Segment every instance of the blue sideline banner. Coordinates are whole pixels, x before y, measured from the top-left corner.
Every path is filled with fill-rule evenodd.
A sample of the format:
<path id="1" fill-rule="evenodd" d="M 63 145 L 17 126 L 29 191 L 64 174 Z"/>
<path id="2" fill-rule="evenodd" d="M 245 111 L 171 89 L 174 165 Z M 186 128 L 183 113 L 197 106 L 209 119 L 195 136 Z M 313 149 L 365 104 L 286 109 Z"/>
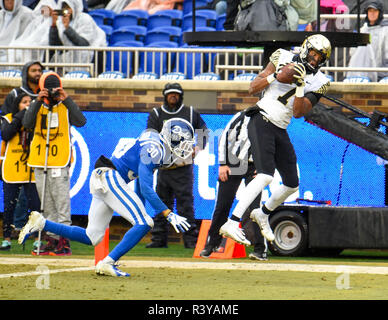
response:
<path id="1" fill-rule="evenodd" d="M 300 178 L 300 190 L 286 200 L 291 202 L 299 198 L 305 198 L 311 200 L 318 200 L 331 201 L 332 205 L 347 206 L 384 206 L 385 200 L 385 186 L 384 161 L 380 158 L 300 119 L 293 119 L 288 130 L 298 158 L 298 166 Z M 82 128 L 72 128 L 73 154 L 74 161 L 71 167 L 71 202 L 73 215 L 87 215 L 91 199 L 89 191 L 89 176 L 93 169 L 95 161 L 102 154 L 109 157 L 123 144 L 136 138 L 145 129 L 148 113 L 84 111 L 88 123 Z M 232 115 L 210 114 L 204 114 L 203 118 L 212 133 L 208 146 L 196 156 L 194 168 L 195 180 L 193 188 L 195 203 L 195 215 L 197 219 L 211 219 L 217 192 L 218 162 L 217 146 L 219 137 Z M 276 171 L 274 180 L 268 188 L 263 192 L 262 198 L 263 202 L 269 197 L 273 188 L 281 182 L 280 175 Z M 237 194 L 237 199 L 245 192 L 242 184 Z M 3 210 L 3 198 L 1 193 L 1 206 Z"/>

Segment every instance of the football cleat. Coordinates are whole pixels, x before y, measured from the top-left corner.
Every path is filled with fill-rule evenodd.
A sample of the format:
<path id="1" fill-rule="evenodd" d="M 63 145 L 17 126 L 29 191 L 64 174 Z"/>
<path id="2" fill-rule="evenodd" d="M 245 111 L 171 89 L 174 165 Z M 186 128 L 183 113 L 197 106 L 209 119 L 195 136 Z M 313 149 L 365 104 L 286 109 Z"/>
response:
<path id="1" fill-rule="evenodd" d="M 31 234 L 37 231 L 42 231 L 45 225 L 45 223 L 46 219 L 44 218 L 42 214 L 36 211 L 32 211 L 30 214 L 29 219 L 27 223 L 22 229 L 19 234 L 18 243 L 20 244 L 24 244 L 24 243 L 28 238 Z"/>
<path id="2" fill-rule="evenodd" d="M 122 271 L 117 268 L 117 264 L 110 263 L 104 262 L 102 260 L 98 262 L 95 268 L 95 270 L 96 274 L 101 275 L 107 275 L 115 277 L 130 277 L 130 274 Z"/>
<path id="3" fill-rule="evenodd" d="M 256 222 L 259 226 L 261 230 L 261 234 L 262 234 L 264 238 L 271 242 L 275 239 L 275 237 L 273 233 L 269 224 L 268 215 L 263 213 L 261 209 L 253 209 L 250 216 L 252 220 Z"/>
<path id="4" fill-rule="evenodd" d="M 265 252 L 261 253 L 255 252 L 253 252 L 249 254 L 249 258 L 252 260 L 267 261 L 268 261 L 267 253 Z"/>
<path id="5" fill-rule="evenodd" d="M 247 240 L 243 231 L 239 226 L 239 223 L 235 221 L 228 219 L 226 223 L 222 225 L 219 231 L 220 236 L 221 235 L 232 239 L 238 243 L 249 246 L 251 243 L 248 239 Z"/>

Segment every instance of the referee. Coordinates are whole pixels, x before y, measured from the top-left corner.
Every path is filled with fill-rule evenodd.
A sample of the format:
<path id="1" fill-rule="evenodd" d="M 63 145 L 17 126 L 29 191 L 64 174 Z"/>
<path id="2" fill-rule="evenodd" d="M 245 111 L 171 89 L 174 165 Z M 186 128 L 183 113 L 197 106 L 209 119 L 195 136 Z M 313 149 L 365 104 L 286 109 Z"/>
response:
<path id="1" fill-rule="evenodd" d="M 195 248 L 199 231 L 197 227 L 194 215 L 193 180 L 193 158 L 186 161 L 177 163 L 171 167 L 158 170 L 156 192 L 163 202 L 172 210 L 174 206 L 174 200 L 176 200 L 176 209 L 179 214 L 187 219 L 191 226 L 191 228 L 183 234 L 183 239 L 185 248 Z M 183 103 L 184 92 L 179 83 L 167 83 L 163 89 L 164 103 L 161 107 L 155 108 L 150 112 L 147 124 L 147 129 L 153 129 L 160 133 L 165 121 L 172 118 L 179 118 L 184 119 L 191 123 L 197 134 L 197 145 L 195 148 L 195 153 L 204 148 L 206 143 L 207 126 L 197 111 L 191 106 L 185 106 Z M 150 248 L 166 248 L 168 245 L 168 223 L 162 215 L 158 215 L 154 217 L 154 227 L 151 232 L 152 237 L 151 242 L 145 247 Z"/>
<path id="2" fill-rule="evenodd" d="M 222 237 L 219 233 L 220 227 L 226 222 L 238 189 L 243 179 L 246 185 L 255 177 L 255 169 L 252 158 L 250 154 L 250 143 L 248 139 L 247 127 L 250 118 L 245 116 L 245 111 L 240 111 L 229 121 L 220 138 L 218 151 L 219 159 L 219 173 L 217 198 L 208 235 L 208 239 L 204 249 L 201 251 L 200 256 L 206 258 L 218 249 L 222 241 Z M 252 260 L 267 261 L 267 245 L 266 241 L 263 237 L 257 224 L 250 219 L 250 212 L 254 209 L 260 207 L 261 192 L 249 208 L 244 214 L 242 218 L 242 226 L 246 234 L 246 236 L 254 247 L 254 251 L 249 256 Z"/>

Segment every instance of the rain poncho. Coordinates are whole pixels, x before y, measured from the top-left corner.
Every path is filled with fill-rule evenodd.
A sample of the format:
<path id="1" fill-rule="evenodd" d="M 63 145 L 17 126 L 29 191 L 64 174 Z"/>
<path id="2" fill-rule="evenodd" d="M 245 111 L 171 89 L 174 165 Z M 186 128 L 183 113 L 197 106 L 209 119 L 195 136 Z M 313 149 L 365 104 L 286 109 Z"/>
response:
<path id="1" fill-rule="evenodd" d="M 59 39 L 63 46 L 75 46 L 80 45 L 76 40 L 82 40 L 81 45 L 87 45 L 86 41 L 90 47 L 107 47 L 106 35 L 104 31 L 100 28 L 98 26 L 90 15 L 83 12 L 83 5 L 81 0 L 63 0 L 58 2 L 58 7 L 61 8 L 63 3 L 67 3 L 73 12 L 71 21 L 68 29 L 66 30 L 62 22 L 62 18 L 60 16 L 57 21 L 57 26 Z M 73 50 L 60 54 L 55 54 L 50 61 L 54 62 L 75 63 L 90 63 L 93 58 L 93 51 L 87 51 L 83 50 L 79 51 Z M 89 70 L 84 68 L 73 68 L 70 70 Z M 54 44 L 50 40 L 50 45 Z"/>
<path id="2" fill-rule="evenodd" d="M 378 25 L 369 25 L 368 21 L 366 21 L 360 30 L 361 33 L 370 33 L 370 44 L 364 46 L 360 46 L 350 51 L 351 57 L 348 67 L 388 67 L 388 20 L 382 20 Z M 348 72 L 347 76 L 368 76 L 372 82 L 378 81 L 384 77 L 388 76 L 388 72 L 366 72 L 359 71 L 355 72 Z M 368 3 L 373 3 L 378 7 L 382 14 L 384 11 L 382 3 L 376 0 Z"/>
<path id="3" fill-rule="evenodd" d="M 44 9 L 45 7 L 49 7 L 52 9 L 58 9 L 58 5 L 56 4 L 55 0 L 41 0 L 38 4 L 33 11 L 33 18 L 23 34 L 17 39 L 10 43 L 10 47 L 25 46 L 30 46 L 34 47 L 39 46 L 49 46 L 49 32 L 52 20 L 51 16 L 45 12 L 49 11 Z M 10 56 L 10 61 L 22 62 L 25 63 L 32 60 L 44 60 L 44 50 L 14 50 Z"/>
<path id="4" fill-rule="evenodd" d="M 33 17 L 32 10 L 29 8 L 22 5 L 22 0 L 14 0 L 14 6 L 12 11 L 5 10 L 4 1 L 0 0 L 0 43 L 1 46 L 9 45 L 13 41 L 22 35 L 26 28 L 29 24 Z M 8 61 L 7 54 L 7 50 L 0 50 L 0 60 L 4 62 Z"/>

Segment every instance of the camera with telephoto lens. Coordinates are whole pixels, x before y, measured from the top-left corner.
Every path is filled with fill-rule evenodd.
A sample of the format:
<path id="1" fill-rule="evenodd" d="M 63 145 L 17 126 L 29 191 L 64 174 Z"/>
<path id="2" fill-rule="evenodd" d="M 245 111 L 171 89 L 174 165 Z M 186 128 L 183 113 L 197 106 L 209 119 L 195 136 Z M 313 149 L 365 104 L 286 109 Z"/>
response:
<path id="1" fill-rule="evenodd" d="M 63 16 L 68 14 L 69 12 L 69 10 L 65 9 L 57 9 L 53 11 L 56 12 L 59 16 Z"/>

